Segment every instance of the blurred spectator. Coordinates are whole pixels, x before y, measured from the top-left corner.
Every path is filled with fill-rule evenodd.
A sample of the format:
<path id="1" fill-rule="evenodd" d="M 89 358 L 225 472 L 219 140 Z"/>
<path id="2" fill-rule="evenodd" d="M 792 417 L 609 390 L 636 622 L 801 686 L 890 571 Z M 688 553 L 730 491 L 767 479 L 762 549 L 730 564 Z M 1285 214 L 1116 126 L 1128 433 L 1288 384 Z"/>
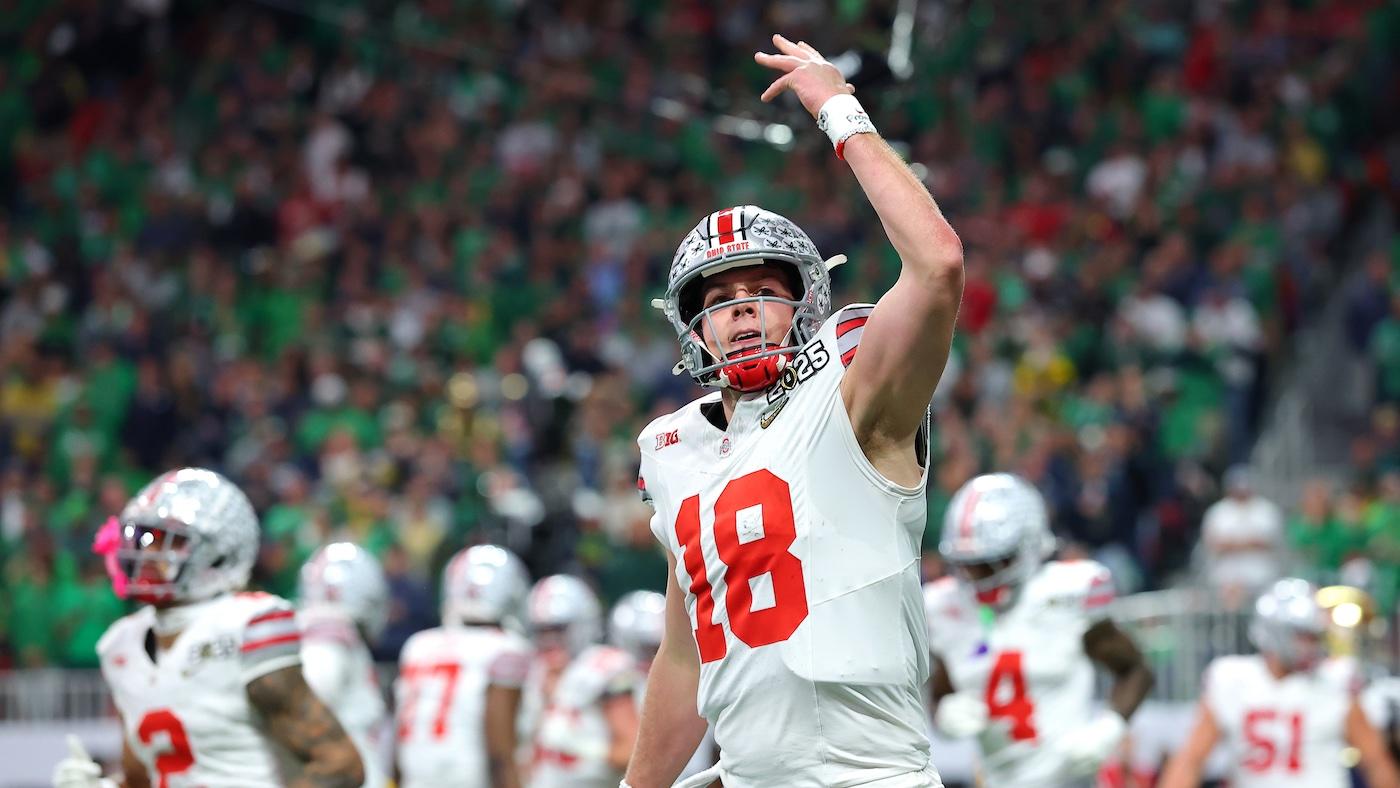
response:
<path id="1" fill-rule="evenodd" d="M 1278 506 L 1255 492 L 1252 471 L 1244 466 L 1234 466 L 1224 475 L 1227 496 L 1207 509 L 1203 518 L 1202 539 L 1208 579 L 1221 593 L 1228 607 L 1237 608 L 1282 574 L 1284 539 L 1282 514 Z"/>

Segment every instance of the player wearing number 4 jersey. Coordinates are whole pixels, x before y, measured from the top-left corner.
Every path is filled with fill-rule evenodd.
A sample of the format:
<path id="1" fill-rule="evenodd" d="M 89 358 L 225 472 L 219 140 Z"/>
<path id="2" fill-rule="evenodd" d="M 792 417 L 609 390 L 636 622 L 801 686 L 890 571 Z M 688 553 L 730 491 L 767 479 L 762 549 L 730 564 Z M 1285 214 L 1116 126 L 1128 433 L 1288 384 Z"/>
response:
<path id="1" fill-rule="evenodd" d="M 1109 570 L 1094 561 L 1045 561 L 1054 546 L 1042 497 L 1029 483 L 1008 473 L 974 477 L 953 496 L 943 523 L 940 551 L 955 574 L 927 585 L 925 602 L 936 661 L 932 686 L 936 727 L 947 736 L 978 736 L 986 785 L 1002 788 L 1057 788 L 1090 784 L 1101 763 L 1113 753 L 1126 732 L 1126 720 L 1149 692 L 1153 679 L 1133 641 L 1106 618 L 1106 607 L 1114 595 Z M 1096 711 L 1092 706 L 1095 662 L 1115 676 L 1107 709 Z"/>
<path id="2" fill-rule="evenodd" d="M 790 89 L 829 135 L 862 186 L 904 266 L 897 282 L 877 303 L 831 310 L 830 271 L 841 258 L 824 261 L 804 232 L 787 219 L 754 206 L 736 206 L 706 216 L 683 240 L 672 263 L 666 297 L 657 301 L 681 339 L 681 370 L 715 391 L 652 423 L 641 435 L 641 486 L 655 508 L 651 529 L 669 551 L 666 632 L 649 675 L 640 738 L 625 781 L 635 788 L 671 786 L 711 723 L 722 756 L 717 771 L 726 786 L 937 786 L 941 783 L 929 757 L 920 691 L 929 671 L 928 648 L 919 592 L 918 557 L 925 516 L 926 442 L 922 439 L 928 404 L 947 359 L 963 280 L 961 243 L 917 178 L 878 135 L 838 71 L 809 46 L 774 36 L 780 55 L 758 54 L 759 63 L 784 72 L 762 97 L 766 100 Z"/>
<path id="3" fill-rule="evenodd" d="M 228 480 L 211 471 L 187 468 L 162 475 L 146 487 L 99 534 L 95 549 L 104 556 L 117 593 L 148 604 L 113 624 L 97 645 L 101 666 L 123 725 L 123 784 L 128 788 L 359 786 L 365 778 L 356 748 L 327 707 L 313 693 L 302 676 L 299 629 L 291 605 L 274 595 L 237 593 L 246 583 L 258 546 L 257 518 L 246 496 Z M 53 783 L 59 788 L 93 788 L 115 783 L 100 776 L 99 766 L 76 753 L 57 767 Z"/>
<path id="4" fill-rule="evenodd" d="M 1356 747 L 1370 788 L 1400 788 L 1400 777 L 1381 736 L 1368 721 L 1357 701 L 1358 683 L 1355 664 L 1348 660 L 1322 659 L 1327 615 L 1316 601 L 1314 588 L 1304 580 L 1287 579 L 1277 582 L 1257 600 L 1249 634 L 1260 654 L 1217 658 L 1206 670 L 1197 721 L 1187 740 L 1168 765 L 1161 784 L 1164 788 L 1194 788 L 1199 785 L 1204 762 L 1218 742 L 1230 748 L 1230 784 L 1235 788 L 1345 788 L 1353 784 L 1341 759 L 1346 746 Z"/>

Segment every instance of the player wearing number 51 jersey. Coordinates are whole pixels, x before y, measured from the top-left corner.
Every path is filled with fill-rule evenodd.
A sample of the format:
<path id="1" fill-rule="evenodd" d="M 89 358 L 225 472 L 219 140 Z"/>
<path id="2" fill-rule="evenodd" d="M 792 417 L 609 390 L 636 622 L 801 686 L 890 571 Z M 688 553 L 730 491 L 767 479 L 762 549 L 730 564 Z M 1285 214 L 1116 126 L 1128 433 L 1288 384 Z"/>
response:
<path id="1" fill-rule="evenodd" d="M 1370 788 L 1400 788 L 1400 778 L 1384 743 L 1359 706 L 1356 667 L 1350 660 L 1322 659 L 1327 615 L 1315 600 L 1316 589 L 1299 578 L 1278 581 L 1257 600 L 1249 633 L 1260 653 L 1256 655 L 1218 657 L 1206 670 L 1196 725 L 1167 767 L 1161 785 L 1165 788 L 1194 788 L 1199 785 L 1204 762 L 1218 742 L 1226 745 L 1230 753 L 1230 784 L 1236 788 L 1346 788 L 1352 784 L 1341 757 L 1347 745 L 1357 748 Z"/>
<path id="2" fill-rule="evenodd" d="M 760 63 L 785 72 L 763 98 L 790 88 L 832 137 L 870 199 L 904 265 L 899 281 L 877 303 L 830 310 L 830 271 L 841 258 L 824 261 L 804 231 L 782 216 L 748 204 L 707 215 L 683 240 L 672 263 L 666 297 L 657 302 L 679 335 L 682 371 L 716 391 L 652 423 L 640 436 L 642 488 L 655 507 L 652 530 L 671 558 L 665 635 L 650 672 L 639 741 L 625 781 L 635 788 L 669 786 L 693 754 L 710 721 L 721 754 L 717 772 L 727 786 L 940 786 L 929 756 L 920 691 L 930 666 L 919 588 L 919 546 L 925 518 L 926 441 L 922 439 L 927 407 L 946 360 L 962 283 L 961 244 L 922 185 L 878 136 L 838 71 L 812 48 L 774 36 L 782 55 L 758 55 Z"/>
<path id="3" fill-rule="evenodd" d="M 955 573 L 926 586 L 925 602 L 936 661 L 932 685 L 936 728 L 949 737 L 977 736 L 986 784 L 1003 788 L 1056 788 L 1091 784 L 1095 773 L 1126 733 L 1126 720 L 1149 691 L 1153 679 L 1134 643 L 1105 616 L 1114 594 L 1109 570 L 1094 561 L 1045 561 L 1053 547 L 1044 501 L 1031 484 L 1008 473 L 974 477 L 952 497 L 943 526 L 940 551 Z M 1096 662 L 1115 676 L 1108 708 L 1096 711 L 1092 703 Z"/>
<path id="4" fill-rule="evenodd" d="M 328 786 L 360 786 L 365 779 L 360 755 L 330 710 L 318 699 L 303 678 L 300 654 L 301 638 L 293 609 L 285 600 L 266 594 L 242 593 L 258 547 L 258 522 L 248 498 L 226 478 L 208 470 L 187 468 L 162 475 L 141 491 L 99 534 L 95 550 L 104 556 L 116 593 L 148 604 L 114 623 L 97 644 L 102 671 L 122 721 L 124 785 L 128 788 L 228 788 Z M 95 788 L 114 784 L 101 776 L 98 766 L 76 752 L 56 768 L 53 783 L 58 788 Z"/>

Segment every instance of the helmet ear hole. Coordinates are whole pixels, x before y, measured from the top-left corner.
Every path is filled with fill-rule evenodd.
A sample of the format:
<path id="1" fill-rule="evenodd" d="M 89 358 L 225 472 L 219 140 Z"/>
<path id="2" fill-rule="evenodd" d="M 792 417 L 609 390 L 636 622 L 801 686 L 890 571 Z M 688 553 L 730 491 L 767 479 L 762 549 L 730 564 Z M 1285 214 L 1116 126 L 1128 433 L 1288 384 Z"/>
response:
<path id="1" fill-rule="evenodd" d="M 221 555 L 215 559 L 210 564 L 211 568 L 220 568 L 225 562 L 226 556 Z"/>

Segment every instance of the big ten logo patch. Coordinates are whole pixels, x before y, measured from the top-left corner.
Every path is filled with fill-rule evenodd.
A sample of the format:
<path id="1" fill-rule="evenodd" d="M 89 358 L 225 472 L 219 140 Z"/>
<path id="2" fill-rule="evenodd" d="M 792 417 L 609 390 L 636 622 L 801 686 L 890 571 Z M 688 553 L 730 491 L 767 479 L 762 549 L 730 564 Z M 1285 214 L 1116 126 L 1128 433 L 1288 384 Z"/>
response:
<path id="1" fill-rule="evenodd" d="M 655 449 L 658 450 L 680 443 L 679 429 L 666 432 L 658 433 L 655 437 Z"/>
<path id="2" fill-rule="evenodd" d="M 793 357 L 784 369 L 777 383 L 769 388 L 766 398 L 770 404 L 776 401 L 798 385 L 810 379 L 830 362 L 831 355 L 820 340 L 815 340 Z"/>

